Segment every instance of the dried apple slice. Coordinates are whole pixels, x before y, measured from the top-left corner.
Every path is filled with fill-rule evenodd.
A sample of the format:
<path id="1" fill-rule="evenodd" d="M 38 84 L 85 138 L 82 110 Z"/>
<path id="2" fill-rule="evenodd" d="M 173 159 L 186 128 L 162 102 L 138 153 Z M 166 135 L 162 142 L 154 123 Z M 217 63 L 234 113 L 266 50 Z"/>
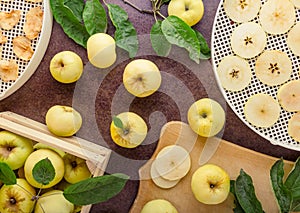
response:
<path id="1" fill-rule="evenodd" d="M 259 24 L 252 22 L 248 22 L 242 24 L 235 28 L 231 36 L 231 45 L 233 52 L 243 58 L 252 58 L 256 56 L 261 53 L 264 49 L 266 45 L 267 39 L 265 32 Z"/>
<path id="2" fill-rule="evenodd" d="M 288 125 L 288 134 L 295 140 L 299 142 L 300 142 L 300 112 L 295 113 L 289 120 Z"/>
<path id="3" fill-rule="evenodd" d="M 270 127 L 274 124 L 275 124 L 279 117 L 280 113 L 280 107 L 277 101 L 269 95 L 264 93 L 260 93 L 251 96 L 246 103 L 244 108 L 244 112 L 246 120 L 253 125 L 258 127 L 262 127 L 265 128 Z"/>
<path id="4" fill-rule="evenodd" d="M 41 7 L 33 7 L 35 8 L 31 8 L 26 15 L 26 21 L 23 28 L 25 34 L 27 38 L 32 39 L 30 40 L 37 38 L 39 34 L 41 31 L 43 20 L 43 9 L 42 11 Z"/>
<path id="5" fill-rule="evenodd" d="M 4 29 L 5 30 L 10 30 L 19 22 L 21 15 L 21 11 L 19 10 L 12 10 L 9 12 L 0 12 L 0 28 Z"/>
<path id="6" fill-rule="evenodd" d="M 13 50 L 16 55 L 21 59 L 26 61 L 30 60 L 34 52 L 31 46 L 31 40 L 24 36 L 18 36 L 13 39 Z"/>
<path id="7" fill-rule="evenodd" d="M 259 18 L 261 24 L 263 29 L 268 33 L 276 35 L 279 34 L 283 34 L 287 32 L 294 24 L 296 19 L 296 15 L 294 5 L 288 0 L 268 0 L 262 7 L 260 11 Z"/>
<path id="8" fill-rule="evenodd" d="M 288 82 L 280 87 L 278 90 L 277 97 L 279 102 L 283 109 L 287 111 L 292 112 L 300 111 L 300 80 L 293 80 L 289 82 Z"/>
<path id="9" fill-rule="evenodd" d="M 241 23 L 249 21 L 255 18 L 257 15 L 260 9 L 261 5 L 261 0 L 225 0 L 223 5 L 226 13 L 230 19 L 238 23 Z"/>
<path id="10" fill-rule="evenodd" d="M 300 32 L 300 22 L 297 23 L 297 24 L 292 27 L 292 28 L 288 33 L 287 40 L 287 44 L 288 46 L 295 55 L 300 56 L 300 36 L 299 38 Z"/>
<path id="11" fill-rule="evenodd" d="M 0 44 L 3 44 L 7 42 L 7 37 L 3 35 L 1 29 L 0 32 Z"/>
<path id="12" fill-rule="evenodd" d="M 1 79 L 5 82 L 7 82 L 11 80 L 14 81 L 17 79 L 18 75 L 18 66 L 15 60 L 8 60 L 10 61 L 4 60 L 0 60 L 0 73 Z"/>
<path id="13" fill-rule="evenodd" d="M 290 78 L 292 71 L 292 63 L 290 59 L 286 53 L 278 50 L 266 50 L 258 57 L 256 62 L 255 65 L 255 73 L 258 79 L 263 83 L 267 85 L 272 86 L 279 85 L 285 82 Z"/>
<path id="14" fill-rule="evenodd" d="M 221 83 L 224 88 L 230 91 L 239 91 L 243 89 L 250 84 L 252 74 L 251 73 L 251 69 L 249 63 L 244 59 L 237 56 L 230 55 L 223 58 L 219 64 L 217 70 L 219 77 Z"/>
<path id="15" fill-rule="evenodd" d="M 172 181 L 170 180 L 165 179 L 159 175 L 159 174 L 156 169 L 156 162 L 155 159 L 152 163 L 150 171 L 151 178 L 154 183 L 159 187 L 164 189 L 168 189 L 173 187 L 177 185 L 180 180 L 180 179 Z"/>
<path id="16" fill-rule="evenodd" d="M 168 180 L 174 181 L 182 178 L 187 174 L 190 169 L 191 165 L 191 160 L 189 154 L 183 147 L 176 145 L 171 145 L 163 148 L 158 154 L 156 158 L 156 160 L 155 167 L 160 176 Z"/>

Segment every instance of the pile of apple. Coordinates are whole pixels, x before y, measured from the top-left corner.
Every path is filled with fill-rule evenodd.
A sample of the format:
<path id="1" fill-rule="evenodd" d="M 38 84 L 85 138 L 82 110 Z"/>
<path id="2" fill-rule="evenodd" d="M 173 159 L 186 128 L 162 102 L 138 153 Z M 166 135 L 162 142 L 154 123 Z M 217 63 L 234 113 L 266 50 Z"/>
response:
<path id="1" fill-rule="evenodd" d="M 17 183 L 13 185 L 2 185 L 0 189 L 0 213 L 13 212 L 24 212 L 28 213 L 32 212 L 36 213 L 53 212 L 76 212 L 80 211 L 80 207 L 75 206 L 63 197 L 63 191 L 67 186 L 88 178 L 92 175 L 88 168 L 85 160 L 60 150 L 38 142 L 36 142 L 3 129 L 0 133 L 0 162 L 6 163 L 11 169 L 15 171 L 17 178 Z M 59 136 L 69 136 L 75 134 L 79 129 L 81 125 L 81 118 L 80 114 L 70 107 L 64 106 L 53 106 L 48 111 L 46 115 L 46 120 L 47 126 L 52 133 Z M 37 163 L 46 158 L 51 161 L 55 172 L 55 177 L 48 183 L 42 184 L 36 181 L 32 171 Z"/>

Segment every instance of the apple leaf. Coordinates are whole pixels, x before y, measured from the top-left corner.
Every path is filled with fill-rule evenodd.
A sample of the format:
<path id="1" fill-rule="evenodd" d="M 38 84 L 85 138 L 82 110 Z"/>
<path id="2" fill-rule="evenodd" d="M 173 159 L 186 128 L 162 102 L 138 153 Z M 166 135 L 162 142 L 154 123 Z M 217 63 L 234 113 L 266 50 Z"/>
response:
<path id="1" fill-rule="evenodd" d="M 300 200 L 300 156 L 296 161 L 293 168 L 289 174 L 284 184 L 285 186 L 286 187 L 291 191 L 293 199 L 296 200 Z"/>
<path id="2" fill-rule="evenodd" d="M 0 181 L 1 181 L 6 185 L 12 185 L 16 184 L 16 176 L 14 172 L 9 166 L 8 164 L 4 162 L 0 162 Z"/>
<path id="3" fill-rule="evenodd" d="M 234 206 L 233 212 L 236 213 L 245 213 L 245 211 L 244 211 L 236 198 L 235 187 L 235 180 L 230 180 L 230 191 L 234 196 L 235 199 L 234 200 L 235 208 Z"/>
<path id="4" fill-rule="evenodd" d="M 98 33 L 105 33 L 107 29 L 107 18 L 105 9 L 99 1 L 100 0 L 87 0 L 84 8 L 82 16 L 84 21 L 85 27 L 88 33 L 91 35 Z"/>
<path id="5" fill-rule="evenodd" d="M 82 16 L 83 11 L 84 7 L 85 4 L 83 0 L 64 0 L 64 5 L 70 9 L 78 20 L 80 22 L 82 22 L 83 21 Z"/>
<path id="6" fill-rule="evenodd" d="M 48 185 L 55 177 L 55 170 L 51 162 L 48 158 L 46 158 L 44 159 L 39 161 L 34 167 L 32 171 L 33 177 L 37 182 L 43 185 Z"/>
<path id="7" fill-rule="evenodd" d="M 100 176 L 87 179 L 76 183 L 71 185 L 65 189 L 63 194 L 65 198 L 75 205 L 85 205 L 94 204 L 106 201 L 119 193 L 124 187 L 126 183 L 129 178 L 126 174 L 117 173 L 116 174 Z"/>
<path id="8" fill-rule="evenodd" d="M 194 61 L 199 64 L 200 52 L 200 44 L 196 34 L 194 30 L 182 20 L 176 16 L 171 15 L 162 21 L 161 28 L 163 33 L 165 37 L 168 41 L 170 43 L 186 49 L 189 53 L 189 57 Z"/>
<path id="9" fill-rule="evenodd" d="M 199 41 L 200 45 L 200 57 L 198 58 L 203 59 L 207 59 L 211 58 L 211 51 L 204 37 L 199 31 L 195 30 L 194 30 Z"/>
<path id="10" fill-rule="evenodd" d="M 78 44 L 86 48 L 87 41 L 90 35 L 89 34 L 83 24 L 79 21 L 70 8 L 64 5 L 64 0 L 50 0 L 50 5 L 53 15 L 53 16 L 56 21 L 62 28 L 67 36 L 68 36 L 74 41 Z"/>
<path id="11" fill-rule="evenodd" d="M 108 8 L 109 14 L 109 16 L 113 24 L 116 29 L 114 35 L 114 37 L 116 41 L 116 45 L 121 48 L 125 50 L 129 53 L 129 57 L 132 58 L 137 54 L 138 48 L 138 42 L 137 33 L 135 28 L 132 23 L 128 20 L 128 15 L 126 11 L 124 10 L 119 6 L 115 4 L 106 4 Z"/>
<path id="12" fill-rule="evenodd" d="M 256 196 L 254 187 L 251 176 L 250 176 L 242 169 L 241 168 L 240 173 L 240 174 L 237 178 L 235 184 L 235 191 L 236 197 L 240 205 L 245 212 L 246 213 L 251 213 L 253 212 L 258 213 L 262 213 L 264 212 L 262 206 L 260 202 L 257 198 Z"/>
<path id="13" fill-rule="evenodd" d="M 276 161 L 274 165 L 272 167 L 270 171 L 270 176 L 273 190 L 279 206 L 280 208 L 280 212 L 289 212 L 291 208 L 292 200 L 292 194 L 284 184 L 283 181 L 284 174 L 284 170 L 283 168 L 284 164 L 283 159 L 279 159 L 281 160 Z"/>
<path id="14" fill-rule="evenodd" d="M 122 120 L 116 116 L 113 116 L 113 121 L 114 125 L 118 128 L 123 129 L 124 127 Z"/>
<path id="15" fill-rule="evenodd" d="M 167 56 L 169 53 L 171 49 L 171 45 L 165 37 L 162 31 L 161 27 L 162 21 L 158 20 L 158 21 L 154 23 L 151 29 L 150 36 L 152 46 L 154 50 L 158 56 Z"/>

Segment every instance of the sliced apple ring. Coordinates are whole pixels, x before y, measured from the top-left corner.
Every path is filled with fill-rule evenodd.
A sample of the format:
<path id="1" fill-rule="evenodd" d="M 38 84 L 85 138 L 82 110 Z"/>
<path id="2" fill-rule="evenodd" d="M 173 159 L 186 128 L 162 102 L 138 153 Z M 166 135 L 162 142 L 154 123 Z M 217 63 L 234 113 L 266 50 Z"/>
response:
<path id="1" fill-rule="evenodd" d="M 152 163 L 150 171 L 151 178 L 154 183 L 159 187 L 164 189 L 168 189 L 173 187 L 177 185 L 180 180 L 181 179 L 175 180 L 173 181 L 162 178 L 159 174 L 156 169 L 156 164 L 155 166 L 156 161 L 154 160 Z"/>
<path id="2" fill-rule="evenodd" d="M 31 8 L 26 15 L 26 21 L 23 27 L 24 32 L 27 38 L 32 39 L 30 40 L 37 38 L 40 32 L 41 32 L 43 21 L 43 15 L 44 13 L 41 7 L 33 7 L 35 8 Z"/>
<path id="3" fill-rule="evenodd" d="M 19 22 L 21 15 L 21 11 L 19 10 L 12 10 L 9 12 L 0 12 L 0 28 L 4 29 L 5 30 L 10 30 Z"/>
<path id="4" fill-rule="evenodd" d="M 276 0 L 268 0 L 262 7 L 260 11 L 259 18 L 262 27 L 267 33 L 276 35 L 279 34 L 283 34 L 287 32 L 294 24 L 296 19 L 296 15 L 294 6 L 290 1 Z"/>
<path id="5" fill-rule="evenodd" d="M 242 24 L 235 28 L 231 36 L 231 45 L 233 52 L 243 58 L 252 58 L 256 56 L 261 53 L 264 49 L 266 45 L 267 39 L 265 32 L 259 24 L 252 22 L 247 22 Z"/>
<path id="6" fill-rule="evenodd" d="M 300 40 L 299 36 L 300 32 L 300 22 L 297 23 L 297 24 L 292 27 L 292 28 L 288 33 L 287 40 L 287 44 L 288 46 L 291 50 L 296 56 L 300 56 Z"/>
<path id="7" fill-rule="evenodd" d="M 7 37 L 3 35 L 2 31 L 1 30 L 0 28 L 0 44 L 3 44 L 7 42 Z"/>
<path id="8" fill-rule="evenodd" d="M 191 165 L 191 161 L 189 153 L 182 147 L 177 145 L 171 145 L 163 148 L 158 154 L 156 158 L 156 160 L 155 167 L 160 176 L 168 180 L 175 181 L 173 180 L 178 180 L 182 178 L 189 172 Z"/>
<path id="9" fill-rule="evenodd" d="M 255 73 L 258 79 L 263 83 L 267 85 L 272 86 L 279 85 L 289 80 L 290 77 L 292 72 L 292 63 L 290 59 L 286 53 L 281 51 L 275 50 L 266 50 L 258 57 L 255 66 Z"/>
<path id="10" fill-rule="evenodd" d="M 230 19 L 238 23 L 241 23 L 249 21 L 255 18 L 257 15 L 261 7 L 261 0 L 225 0 L 223 5 L 226 13 Z"/>
<path id="11" fill-rule="evenodd" d="M 18 36 L 13 39 L 13 51 L 16 55 L 19 58 L 25 61 L 29 61 L 33 55 L 34 52 L 31 46 L 31 40 L 24 36 Z"/>
<path id="12" fill-rule="evenodd" d="M 244 59 L 237 56 L 230 55 L 223 58 L 219 64 L 217 70 L 222 86 L 226 89 L 230 91 L 239 91 L 243 89 L 249 85 L 252 77 L 251 70 L 249 63 Z"/>
<path id="13" fill-rule="evenodd" d="M 300 111 L 300 80 L 292 80 L 281 86 L 278 90 L 277 96 L 279 104 L 281 105 L 283 109 L 287 111 L 292 112 Z"/>
<path id="14" fill-rule="evenodd" d="M 244 110 L 245 117 L 248 122 L 257 127 L 261 127 L 265 128 L 270 127 L 275 124 L 279 117 L 280 113 L 280 107 L 278 103 L 274 98 L 267 94 L 261 93 L 253 95 L 249 98 L 245 105 Z"/>
<path id="15" fill-rule="evenodd" d="M 288 134 L 295 140 L 299 142 L 300 142 L 300 112 L 298 112 L 294 114 L 290 119 L 288 123 Z"/>
<path id="16" fill-rule="evenodd" d="M 17 62 L 14 60 L 10 59 L 9 61 L 5 60 L 0 60 L 0 77 L 3 82 L 14 81 L 18 78 L 18 72 L 19 68 Z"/>

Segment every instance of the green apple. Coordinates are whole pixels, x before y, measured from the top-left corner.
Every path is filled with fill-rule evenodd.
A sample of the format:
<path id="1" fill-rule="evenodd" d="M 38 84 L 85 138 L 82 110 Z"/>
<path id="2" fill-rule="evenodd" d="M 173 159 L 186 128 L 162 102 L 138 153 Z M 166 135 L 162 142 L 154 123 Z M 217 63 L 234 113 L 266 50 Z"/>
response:
<path id="1" fill-rule="evenodd" d="M 62 157 L 64 157 L 65 153 L 66 154 L 65 152 L 61 150 L 45 144 L 39 142 L 37 143 L 33 146 L 34 151 L 35 150 L 42 149 L 48 149 L 52 150 L 56 152 Z"/>
<path id="2" fill-rule="evenodd" d="M 34 188 L 30 185 L 28 183 L 25 179 L 21 178 L 17 178 L 17 183 L 13 185 L 3 185 L 0 190 L 0 212 L 3 213 L 22 212 L 27 213 L 32 212 L 35 202 L 35 201 L 31 199 L 36 195 L 36 192 Z"/>
<path id="3" fill-rule="evenodd" d="M 40 149 L 35 151 L 30 154 L 25 162 L 24 167 L 24 171 L 26 180 L 33 186 L 37 188 L 49 188 L 55 185 L 60 182 L 63 178 L 65 169 L 64 166 L 64 162 L 60 155 L 59 155 L 55 152 L 49 149 Z M 33 176 L 32 171 L 34 167 L 37 163 L 46 158 L 48 158 L 51 162 L 55 170 L 55 176 L 53 180 L 48 183 L 50 184 L 44 185 L 43 185 L 36 181 Z"/>
<path id="4" fill-rule="evenodd" d="M 1 130 L 3 131 L 0 131 L 0 162 L 4 162 L 8 164 L 11 168 L 13 170 L 15 170 L 23 166 L 26 159 L 30 154 L 33 150 L 33 144 L 32 140 L 13 133 L 5 130 Z"/>
<path id="5" fill-rule="evenodd" d="M 222 129 L 225 123 L 225 114 L 224 110 L 219 103 L 212 99 L 208 98 L 202 98 L 191 105 L 188 111 L 188 122 L 192 130 L 201 136 L 206 137 L 210 137 L 215 135 L 219 133 Z"/>
<path id="6" fill-rule="evenodd" d="M 46 124 L 49 130 L 49 131 L 58 136 L 67 137 L 74 135 L 81 127 L 82 123 L 82 118 L 80 114 L 80 113 L 73 108 L 68 106 L 54 105 L 47 111 L 46 116 Z"/>
<path id="7" fill-rule="evenodd" d="M 58 53 L 51 59 L 50 66 L 50 72 L 53 77 L 53 78 L 62 83 L 72 83 L 77 81 L 81 76 L 83 72 L 83 63 L 79 55 L 78 56 L 75 52 L 69 51 L 63 51 Z"/>
<path id="8" fill-rule="evenodd" d="M 190 26 L 192 26 L 196 24 L 202 19 L 204 12 L 204 6 L 202 0 L 171 0 L 168 6 L 168 15 L 172 15 L 176 16 L 180 18 Z"/>
<path id="9" fill-rule="evenodd" d="M 90 36 L 87 42 L 87 50 L 88 58 L 91 64 L 98 68 L 106 68 L 111 66 L 116 60 L 117 55 L 116 54 L 116 44 L 114 38 L 109 35 L 105 33 L 97 33 L 91 36 Z"/>
<path id="10" fill-rule="evenodd" d="M 123 83 L 128 92 L 137 97 L 144 97 L 148 96 L 152 94 L 159 89 L 159 88 L 161 84 L 161 74 L 157 66 L 151 61 L 144 59 L 136 59 L 127 64 L 124 70 L 123 77 Z"/>
<path id="11" fill-rule="evenodd" d="M 228 174 L 225 170 L 218 166 L 213 164 L 205 164 L 197 169 L 192 175 L 191 184 L 191 188 L 194 195 L 197 200 L 202 203 L 207 204 L 218 204 L 223 202 L 227 197 L 229 193 L 230 189 L 230 178 Z"/>
<path id="12" fill-rule="evenodd" d="M 141 213 L 178 213 L 177 209 L 168 201 L 164 199 L 153 199 L 155 200 L 148 201 L 143 207 L 141 211 Z"/>
<path id="13" fill-rule="evenodd" d="M 84 180 L 88 178 L 92 175 L 86 164 L 86 160 L 83 159 L 73 155 L 67 153 L 64 157 L 63 160 L 64 160 L 65 168 L 64 179 L 68 182 L 72 184 L 73 184 L 82 180 Z"/>
<path id="14" fill-rule="evenodd" d="M 50 191 L 45 193 L 40 196 L 36 204 L 36 206 L 34 212 L 35 213 L 73 213 L 74 209 L 74 205 L 66 199 L 65 198 L 63 194 L 63 191 L 59 190 L 52 190 Z"/>
<path id="15" fill-rule="evenodd" d="M 141 144 L 144 140 L 146 138 L 148 127 L 147 129 L 147 125 L 145 122 L 140 116 L 135 113 L 131 112 L 125 112 L 118 114 L 116 117 L 121 120 L 122 124 L 122 128 L 121 128 L 117 126 L 116 125 L 114 121 L 111 122 L 110 129 L 111 137 L 114 142 L 118 145 L 122 147 L 129 148 L 134 148 Z"/>

